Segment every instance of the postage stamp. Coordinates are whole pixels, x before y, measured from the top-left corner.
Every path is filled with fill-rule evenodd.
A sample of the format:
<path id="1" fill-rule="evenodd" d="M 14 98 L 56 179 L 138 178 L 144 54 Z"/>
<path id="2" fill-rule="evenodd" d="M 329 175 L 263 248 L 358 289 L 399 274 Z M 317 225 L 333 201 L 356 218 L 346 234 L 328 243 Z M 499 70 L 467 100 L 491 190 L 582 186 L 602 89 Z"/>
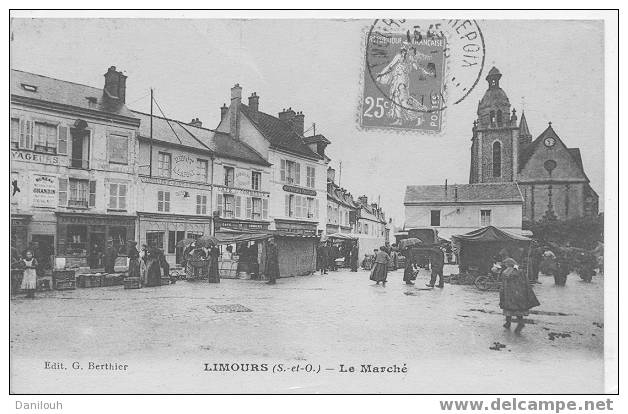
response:
<path id="1" fill-rule="evenodd" d="M 431 21 L 414 21 L 384 19 L 376 20 L 370 28 L 366 37 L 365 66 L 360 111 L 360 127 L 368 128 L 407 130 L 428 133 L 440 133 L 443 128 L 444 109 L 463 100 L 475 86 L 480 78 L 484 62 L 484 43 L 481 31 L 475 22 L 467 20 Z"/>

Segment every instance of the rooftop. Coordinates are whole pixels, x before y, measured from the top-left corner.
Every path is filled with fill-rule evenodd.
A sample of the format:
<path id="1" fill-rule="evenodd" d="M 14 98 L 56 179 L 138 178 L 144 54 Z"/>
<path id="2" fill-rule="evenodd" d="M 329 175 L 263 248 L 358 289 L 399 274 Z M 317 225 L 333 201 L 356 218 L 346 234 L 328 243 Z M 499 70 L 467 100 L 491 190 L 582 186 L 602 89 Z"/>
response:
<path id="1" fill-rule="evenodd" d="M 435 204 L 484 202 L 509 203 L 522 203 L 523 199 L 517 183 L 479 183 L 477 184 L 430 185 L 423 185 L 407 186 L 403 204 L 409 205 L 416 204 Z"/>

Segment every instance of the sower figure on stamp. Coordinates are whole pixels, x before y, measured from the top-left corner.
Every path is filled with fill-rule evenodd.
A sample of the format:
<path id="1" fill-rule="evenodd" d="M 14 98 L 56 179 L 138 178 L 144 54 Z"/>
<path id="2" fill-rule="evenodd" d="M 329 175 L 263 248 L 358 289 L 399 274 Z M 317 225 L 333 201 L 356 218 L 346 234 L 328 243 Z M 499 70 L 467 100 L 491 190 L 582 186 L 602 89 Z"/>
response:
<path id="1" fill-rule="evenodd" d="M 277 278 L 279 278 L 278 250 L 276 245 L 274 239 L 270 239 L 268 243 L 267 254 L 267 259 L 266 272 L 269 279 L 267 284 L 275 284 Z"/>

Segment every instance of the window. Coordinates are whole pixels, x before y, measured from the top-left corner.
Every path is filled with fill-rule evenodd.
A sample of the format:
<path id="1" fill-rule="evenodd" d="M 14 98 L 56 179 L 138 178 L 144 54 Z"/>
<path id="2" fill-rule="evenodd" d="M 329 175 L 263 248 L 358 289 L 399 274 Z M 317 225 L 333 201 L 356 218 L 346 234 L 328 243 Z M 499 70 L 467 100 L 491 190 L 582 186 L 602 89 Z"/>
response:
<path id="1" fill-rule="evenodd" d="M 314 198 L 309 197 L 305 200 L 307 201 L 306 206 L 307 204 L 307 210 L 306 215 L 307 213 L 307 218 L 314 218 L 315 214 L 315 210 L 314 207 L 315 205 L 314 200 L 315 202 Z"/>
<path id="2" fill-rule="evenodd" d="M 281 178 L 280 176 L 282 182 L 286 182 L 290 184 L 294 184 L 299 185 L 300 183 L 300 164 L 293 161 L 281 159 L 281 164 Z"/>
<path id="3" fill-rule="evenodd" d="M 235 170 L 233 167 L 226 167 L 225 165 L 224 170 L 224 185 L 228 187 L 232 187 L 234 186 L 234 182 Z"/>
<path id="4" fill-rule="evenodd" d="M 480 210 L 480 226 L 483 227 L 490 226 L 491 224 L 491 210 Z"/>
<path id="5" fill-rule="evenodd" d="M 492 171 L 493 177 L 501 177 L 501 144 L 498 140 L 493 143 L 492 154 Z"/>
<path id="6" fill-rule="evenodd" d="M 197 195 L 196 204 L 196 214 L 206 214 L 207 212 L 207 196 L 203 195 Z"/>
<path id="7" fill-rule="evenodd" d="M 261 172 L 253 171 L 251 177 L 251 188 L 254 190 L 260 190 L 261 188 Z"/>
<path id="8" fill-rule="evenodd" d="M 69 194 L 68 205 L 69 207 L 88 208 L 90 203 L 89 204 L 90 192 L 90 182 L 87 180 L 69 179 Z"/>
<path id="9" fill-rule="evenodd" d="M 367 235 L 370 233 L 368 232 L 369 228 L 367 223 L 364 223 L 364 234 L 368 234 Z"/>
<path id="10" fill-rule="evenodd" d="M 166 177 L 171 178 L 171 154 L 162 152 L 158 152 L 158 175 L 162 177 Z"/>
<path id="11" fill-rule="evenodd" d="M 163 212 L 169 212 L 170 210 L 170 192 L 162 191 L 158 191 L 158 211 Z"/>
<path id="12" fill-rule="evenodd" d="M 19 148 L 20 138 L 20 120 L 16 118 L 11 118 L 11 131 L 10 129 L 11 137 L 11 148 L 15 149 Z"/>
<path id="13" fill-rule="evenodd" d="M 87 253 L 87 226 L 81 225 L 67 225 L 67 236 L 65 250 L 64 254 L 73 255 L 83 255 Z"/>
<path id="14" fill-rule="evenodd" d="M 23 149 L 33 149 L 33 125 L 32 121 L 26 120 L 19 120 L 19 147 Z"/>
<path id="15" fill-rule="evenodd" d="M 430 225 L 431 226 L 440 226 L 440 210 L 431 210 Z"/>
<path id="16" fill-rule="evenodd" d="M 502 125 L 503 120 L 502 116 L 502 112 L 503 111 L 499 110 L 497 112 L 496 122 L 497 120 L 497 124 L 500 128 Z"/>
<path id="17" fill-rule="evenodd" d="M 198 172 L 197 170 L 198 178 L 197 176 L 198 181 L 204 182 L 204 183 L 208 182 L 209 170 L 208 165 L 208 161 L 203 159 L 197 159 L 197 166 Z"/>
<path id="18" fill-rule="evenodd" d="M 234 217 L 235 209 L 235 196 L 225 194 L 223 197 L 224 201 L 223 212 L 223 217 L 228 218 L 232 218 Z"/>
<path id="19" fill-rule="evenodd" d="M 115 183 L 110 183 L 109 188 L 109 209 L 118 210 L 126 210 L 127 184 Z"/>
<path id="20" fill-rule="evenodd" d="M 307 176 L 306 179 L 306 186 L 312 188 L 316 187 L 315 186 L 315 167 L 311 166 L 307 166 L 306 171 Z"/>
<path id="21" fill-rule="evenodd" d="M 128 164 L 128 150 L 129 140 L 128 136 L 120 134 L 112 134 L 114 133 L 108 135 L 108 154 L 110 163 L 124 164 Z"/>
<path id="22" fill-rule="evenodd" d="M 164 233 L 162 232 L 147 232 L 146 235 L 146 244 L 150 247 L 161 249 L 163 249 L 164 239 Z"/>
<path id="23" fill-rule="evenodd" d="M 293 195 L 286 195 L 286 216 L 289 217 L 294 217 L 295 213 L 295 196 Z"/>
<path id="24" fill-rule="evenodd" d="M 495 111 L 490 111 L 490 122 L 493 126 L 495 124 L 496 120 L 496 116 Z"/>
<path id="25" fill-rule="evenodd" d="M 124 249 L 126 245 L 127 237 L 127 231 L 126 227 L 109 227 L 109 236 L 113 241 L 114 248 L 121 254 L 126 254 Z"/>
<path id="26" fill-rule="evenodd" d="M 252 219 L 255 220 L 260 220 L 262 216 L 262 199 L 258 198 L 252 198 Z"/>
<path id="27" fill-rule="evenodd" d="M 57 126 L 48 123 L 36 122 L 34 129 L 34 150 L 41 152 L 56 153 L 57 147 Z"/>
<path id="28" fill-rule="evenodd" d="M 71 168 L 89 169 L 90 139 L 90 131 L 85 129 L 70 128 L 71 142 Z"/>

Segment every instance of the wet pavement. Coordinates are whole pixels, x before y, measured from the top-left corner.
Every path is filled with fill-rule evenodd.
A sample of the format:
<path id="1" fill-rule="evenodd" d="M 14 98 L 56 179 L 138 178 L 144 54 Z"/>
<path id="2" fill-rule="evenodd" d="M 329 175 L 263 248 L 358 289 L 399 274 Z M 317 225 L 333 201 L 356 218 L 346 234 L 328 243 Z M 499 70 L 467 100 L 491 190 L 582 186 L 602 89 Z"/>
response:
<path id="1" fill-rule="evenodd" d="M 467 393 L 591 393 L 604 391 L 603 336 L 603 278 L 597 277 L 589 284 L 570 274 L 566 287 L 554 287 L 552 278 L 540 276 L 542 283 L 533 287 L 541 303 L 527 318 L 527 325 L 520 335 L 504 328 L 497 292 L 482 292 L 473 286 L 447 285 L 442 289 L 427 289 L 428 271 L 421 272 L 415 286 L 405 286 L 401 270 L 389 274 L 389 283 L 383 288 L 368 280 L 368 272 L 343 271 L 280 279 L 275 286 L 252 280 L 224 280 L 219 284 L 179 281 L 175 285 L 126 291 L 121 286 L 46 292 L 31 300 L 19 296 L 11 301 L 12 392 L 89 393 L 115 392 L 124 393 L 306 392 Z M 214 363 L 230 364 L 228 372 L 213 371 Z M 373 366 L 384 366 L 399 372 L 373 372 Z M 63 369 L 45 369 L 54 362 L 63 364 Z M 362 372 L 362 365 L 371 364 L 370 372 Z"/>

